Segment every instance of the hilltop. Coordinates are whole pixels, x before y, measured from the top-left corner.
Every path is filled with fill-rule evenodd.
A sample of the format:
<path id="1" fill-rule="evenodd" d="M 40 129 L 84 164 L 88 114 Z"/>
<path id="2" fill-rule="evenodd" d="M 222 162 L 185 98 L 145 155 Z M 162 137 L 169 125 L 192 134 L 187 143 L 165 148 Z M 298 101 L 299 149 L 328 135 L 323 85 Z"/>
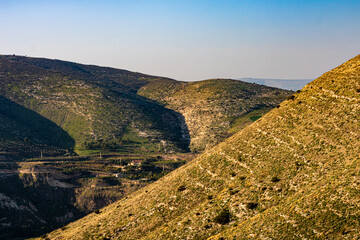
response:
<path id="1" fill-rule="evenodd" d="M 124 152 L 134 153 L 143 152 L 189 152 L 189 145 L 194 150 L 203 150 L 206 146 L 214 144 L 231 135 L 230 130 L 231 123 L 236 121 L 239 117 L 257 110 L 264 112 L 274 107 L 292 93 L 284 90 L 229 80 L 212 80 L 195 83 L 186 83 L 167 78 L 147 75 L 118 69 L 81 64 L 57 60 L 16 56 L 0 56 L 0 94 L 2 101 L 7 101 L 0 108 L 0 127 L 7 131 L 0 136 L 2 140 L 1 147 L 4 155 L 22 157 L 39 156 L 41 151 L 45 156 L 52 156 L 75 153 L 82 154 L 92 154 L 101 151 Z M 25 130 L 8 132 L 8 129 L 14 129 L 15 124 Z"/>
<path id="2" fill-rule="evenodd" d="M 103 209 L 97 214 L 92 214 L 46 236 L 51 239 L 223 239 L 290 239 L 304 238 L 311 239 L 354 239 L 359 237 L 360 201 L 359 195 L 360 187 L 360 137 L 359 133 L 360 81 L 360 56 L 357 56 L 315 80 L 257 121 L 189 163 L 129 196 Z"/>

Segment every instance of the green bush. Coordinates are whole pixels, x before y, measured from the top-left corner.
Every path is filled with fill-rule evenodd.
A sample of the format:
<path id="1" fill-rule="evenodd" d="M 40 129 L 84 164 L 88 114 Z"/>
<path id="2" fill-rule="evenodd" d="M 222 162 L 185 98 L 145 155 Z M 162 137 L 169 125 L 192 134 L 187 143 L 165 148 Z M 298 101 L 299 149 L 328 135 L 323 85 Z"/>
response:
<path id="1" fill-rule="evenodd" d="M 254 209 L 258 207 L 258 203 L 252 202 L 248 202 L 247 204 L 246 202 L 246 207 L 249 209 Z"/>
<path id="2" fill-rule="evenodd" d="M 180 192 L 185 190 L 187 188 L 183 185 L 181 185 L 178 187 L 178 191 L 180 191 Z"/>
<path id="3" fill-rule="evenodd" d="M 225 208 L 223 209 L 222 209 L 214 219 L 214 222 L 224 225 L 229 223 L 231 218 L 231 214 L 229 210 L 230 209 Z"/>
<path id="4" fill-rule="evenodd" d="M 271 181 L 274 182 L 278 182 L 281 180 L 277 177 L 275 176 L 271 178 Z"/>

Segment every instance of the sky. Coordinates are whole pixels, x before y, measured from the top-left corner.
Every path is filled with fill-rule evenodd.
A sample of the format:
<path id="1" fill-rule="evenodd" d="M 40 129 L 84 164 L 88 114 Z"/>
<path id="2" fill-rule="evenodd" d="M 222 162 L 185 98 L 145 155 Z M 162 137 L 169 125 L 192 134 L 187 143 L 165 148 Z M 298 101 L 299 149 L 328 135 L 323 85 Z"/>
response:
<path id="1" fill-rule="evenodd" d="M 314 79 L 360 53 L 360 0 L 226 0 L 107 0 L 98 1 L 66 0 L 0 0 L 0 54 L 12 54 L 72 61 L 80 63 L 107 66 L 187 81 L 200 80 L 211 78 L 237 78 L 248 77 L 259 78 Z"/>

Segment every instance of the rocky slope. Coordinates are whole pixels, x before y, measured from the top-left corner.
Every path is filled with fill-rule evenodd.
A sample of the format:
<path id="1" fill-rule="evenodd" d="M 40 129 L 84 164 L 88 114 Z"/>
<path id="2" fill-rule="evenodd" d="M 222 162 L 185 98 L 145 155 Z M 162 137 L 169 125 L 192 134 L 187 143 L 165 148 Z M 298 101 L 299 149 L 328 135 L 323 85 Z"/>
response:
<path id="1" fill-rule="evenodd" d="M 360 146 L 360 56 L 357 56 L 307 85 L 298 93 L 254 123 L 188 164 L 174 171 L 156 182 L 141 189 L 127 198 L 102 209 L 99 214 L 92 214 L 63 228 L 49 234 L 48 239 L 239 239 L 359 239 L 360 225 L 360 160 L 359 156 Z"/>
<path id="2" fill-rule="evenodd" d="M 233 134 L 231 129 L 240 125 L 242 129 L 246 124 L 242 125 L 240 119 L 252 112 L 256 111 L 259 118 L 284 100 L 292 93 L 289 91 L 228 79 L 212 79 L 203 81 L 186 83 L 174 82 L 170 84 L 165 81 L 152 82 L 139 89 L 138 94 L 157 101 L 163 104 L 168 108 L 180 113 L 184 116 L 190 135 L 191 140 L 190 147 L 193 151 L 202 151 L 205 149 L 209 149 Z"/>

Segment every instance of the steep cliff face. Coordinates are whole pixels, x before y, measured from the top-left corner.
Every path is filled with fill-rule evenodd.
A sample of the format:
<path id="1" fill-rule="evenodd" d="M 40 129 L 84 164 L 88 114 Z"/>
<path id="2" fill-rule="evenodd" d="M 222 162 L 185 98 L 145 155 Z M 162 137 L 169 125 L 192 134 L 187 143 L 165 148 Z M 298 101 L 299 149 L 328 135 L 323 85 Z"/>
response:
<path id="1" fill-rule="evenodd" d="M 193 161 L 152 184 L 136 192 L 129 197 L 102 209 L 100 214 L 88 216 L 48 235 L 49 239 L 86 239 L 90 238 L 125 239 L 233 239 L 250 239 L 269 238 L 278 239 L 293 238 L 354 239 L 359 237 L 360 201 L 359 195 L 360 187 L 360 160 L 359 156 L 360 146 L 360 56 L 357 56 L 307 85 L 299 92 L 257 121 Z"/>
<path id="2" fill-rule="evenodd" d="M 205 149 L 209 149 L 233 134 L 231 129 L 239 124 L 237 120 L 256 110 L 259 118 L 288 97 L 293 92 L 280 89 L 274 88 L 228 79 L 213 79 L 198 82 L 180 83 L 173 83 L 169 84 L 163 81 L 155 81 L 148 84 L 139 89 L 139 94 L 162 103 L 168 108 L 180 113 L 184 116 L 191 138 L 190 149 L 197 151 L 201 151 Z M 253 121 L 250 121 L 240 127 L 242 128 Z"/>

